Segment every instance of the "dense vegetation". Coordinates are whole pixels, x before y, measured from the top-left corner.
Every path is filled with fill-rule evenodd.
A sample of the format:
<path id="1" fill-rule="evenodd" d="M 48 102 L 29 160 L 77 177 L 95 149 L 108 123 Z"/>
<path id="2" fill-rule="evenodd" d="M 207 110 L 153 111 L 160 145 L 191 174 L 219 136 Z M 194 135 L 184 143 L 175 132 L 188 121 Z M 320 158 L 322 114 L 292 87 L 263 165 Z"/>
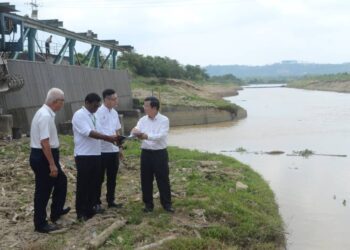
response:
<path id="1" fill-rule="evenodd" d="M 192 65 L 188 65 L 182 66 L 177 60 L 171 59 L 167 57 L 151 56 L 144 56 L 140 54 L 134 53 L 124 53 L 118 57 L 118 67 L 121 68 L 127 69 L 136 75 L 141 76 L 147 77 L 170 78 L 191 80 L 198 81 L 205 81 L 209 79 L 209 77 L 202 68 L 198 65 L 194 66 Z"/>
<path id="2" fill-rule="evenodd" d="M 224 74 L 226 75 L 218 76 L 214 76 L 210 77 L 210 82 L 223 83 L 236 83 L 240 85 L 243 85 L 244 83 L 245 82 L 235 76 L 231 74 Z"/>
<path id="3" fill-rule="evenodd" d="M 177 60 L 166 57 L 154 56 L 156 57 L 142 55 L 135 53 L 123 53 L 118 56 L 117 67 L 121 69 L 128 69 L 134 76 L 178 79 L 195 81 L 198 82 L 225 83 L 230 83 L 243 84 L 242 80 L 231 74 L 220 76 L 209 77 L 204 68 L 202 68 L 198 65 L 182 65 Z M 86 58 L 86 53 L 84 54 L 78 53 L 76 57 L 76 65 L 88 65 L 89 62 Z M 101 68 L 107 68 L 109 62 L 104 63 L 106 57 L 100 53 L 99 59 Z M 90 61 L 94 62 L 94 56 Z"/>

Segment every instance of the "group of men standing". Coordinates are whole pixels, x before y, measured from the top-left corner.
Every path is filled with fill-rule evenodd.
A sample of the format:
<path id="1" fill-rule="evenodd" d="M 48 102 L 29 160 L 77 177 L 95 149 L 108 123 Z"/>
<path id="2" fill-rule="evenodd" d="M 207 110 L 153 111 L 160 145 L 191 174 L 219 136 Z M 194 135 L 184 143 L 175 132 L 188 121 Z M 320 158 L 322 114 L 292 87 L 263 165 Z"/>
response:
<path id="1" fill-rule="evenodd" d="M 74 138 L 74 154 L 77 173 L 75 208 L 78 220 L 85 221 L 91 218 L 96 214 L 105 212 L 101 205 L 101 192 L 105 174 L 107 174 L 107 187 L 106 200 L 109 208 L 121 208 L 123 204 L 115 202 L 116 179 L 119 166 L 119 161 L 123 156 L 120 145 L 120 133 L 121 125 L 119 120 L 118 113 L 114 108 L 118 105 L 118 97 L 114 89 L 107 89 L 102 92 L 103 102 L 101 106 L 101 97 L 95 93 L 91 93 L 86 96 L 84 106 L 75 112 L 72 119 L 72 123 Z M 47 233 L 59 229 L 55 222 L 63 215 L 70 211 L 70 207 L 64 207 L 67 190 L 67 178 L 60 165 L 59 158 L 59 143 L 55 121 L 55 113 L 64 106 L 64 92 L 57 88 L 53 88 L 48 91 L 45 103 L 36 113 L 32 121 L 30 134 L 31 142 L 30 165 L 35 175 L 34 214 L 34 225 L 37 232 Z M 144 110 L 146 115 L 140 119 L 131 134 L 142 141 L 141 148 L 141 184 L 143 201 L 145 205 L 143 212 L 152 212 L 154 207 L 153 200 L 153 181 L 155 176 L 160 194 L 160 200 L 164 209 L 169 212 L 174 212 L 171 201 L 167 146 L 167 137 L 169 129 L 169 122 L 168 118 L 159 113 L 159 100 L 154 97 L 147 97 L 144 102 Z M 52 199 L 50 219 L 53 223 L 49 224 L 47 220 L 46 208 L 51 195 Z"/>

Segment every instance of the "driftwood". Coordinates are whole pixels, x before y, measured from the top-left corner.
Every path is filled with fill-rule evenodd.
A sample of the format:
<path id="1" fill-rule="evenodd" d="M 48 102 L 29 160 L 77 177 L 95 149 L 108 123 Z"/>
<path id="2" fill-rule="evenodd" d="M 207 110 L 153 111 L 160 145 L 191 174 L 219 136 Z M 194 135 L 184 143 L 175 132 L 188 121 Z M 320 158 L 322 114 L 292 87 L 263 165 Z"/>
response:
<path id="1" fill-rule="evenodd" d="M 112 224 L 101 233 L 95 238 L 90 241 L 89 244 L 88 248 L 91 249 L 96 249 L 103 245 L 104 243 L 113 232 L 113 231 L 122 227 L 126 224 L 126 220 L 118 220 Z"/>
<path id="2" fill-rule="evenodd" d="M 136 248 L 135 250 L 142 250 L 151 249 L 161 246 L 164 242 L 172 240 L 177 238 L 177 236 L 176 235 L 173 235 L 169 236 L 161 240 L 151 244 Z"/>

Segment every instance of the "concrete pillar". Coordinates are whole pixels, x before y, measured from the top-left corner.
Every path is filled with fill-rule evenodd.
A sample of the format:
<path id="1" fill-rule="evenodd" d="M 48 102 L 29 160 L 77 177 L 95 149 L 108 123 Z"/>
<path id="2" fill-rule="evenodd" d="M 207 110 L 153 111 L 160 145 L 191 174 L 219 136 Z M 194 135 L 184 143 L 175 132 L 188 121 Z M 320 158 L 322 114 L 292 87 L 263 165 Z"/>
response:
<path id="1" fill-rule="evenodd" d="M 12 139 L 12 135 L 13 119 L 12 115 L 0 115 L 0 139 Z"/>

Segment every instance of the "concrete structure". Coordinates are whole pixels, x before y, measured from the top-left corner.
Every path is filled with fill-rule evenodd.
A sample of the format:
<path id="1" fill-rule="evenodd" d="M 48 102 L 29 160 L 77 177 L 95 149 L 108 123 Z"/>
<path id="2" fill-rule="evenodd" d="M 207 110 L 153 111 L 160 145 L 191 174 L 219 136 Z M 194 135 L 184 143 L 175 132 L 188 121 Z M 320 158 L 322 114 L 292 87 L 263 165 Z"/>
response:
<path id="1" fill-rule="evenodd" d="M 174 127 L 175 126 L 182 126 L 195 125 L 216 123 L 223 122 L 231 121 L 235 119 L 241 119 L 246 117 L 247 115 L 245 110 L 239 110 L 238 114 L 235 114 L 228 111 L 215 109 L 215 108 L 198 107 L 178 106 L 171 106 L 167 105 L 162 107 L 161 113 L 165 115 L 169 118 L 170 122 L 170 126 Z"/>
<path id="2" fill-rule="evenodd" d="M 57 115 L 56 120 L 58 124 L 71 120 L 73 113 L 83 105 L 86 94 L 94 92 L 100 95 L 105 88 L 112 88 L 117 91 L 119 98 L 119 111 L 132 111 L 132 97 L 128 72 L 124 70 L 114 70 L 98 69 L 79 66 L 65 65 L 59 65 L 27 61 L 8 60 L 8 66 L 10 74 L 20 74 L 25 80 L 25 84 L 23 88 L 18 91 L 7 93 L 0 97 L 0 101 L 4 106 L 5 112 L 13 115 L 13 128 L 20 128 L 25 133 L 29 131 L 31 121 L 37 109 L 44 103 L 46 96 L 48 90 L 53 87 L 61 88 L 65 93 L 65 106 Z"/>

